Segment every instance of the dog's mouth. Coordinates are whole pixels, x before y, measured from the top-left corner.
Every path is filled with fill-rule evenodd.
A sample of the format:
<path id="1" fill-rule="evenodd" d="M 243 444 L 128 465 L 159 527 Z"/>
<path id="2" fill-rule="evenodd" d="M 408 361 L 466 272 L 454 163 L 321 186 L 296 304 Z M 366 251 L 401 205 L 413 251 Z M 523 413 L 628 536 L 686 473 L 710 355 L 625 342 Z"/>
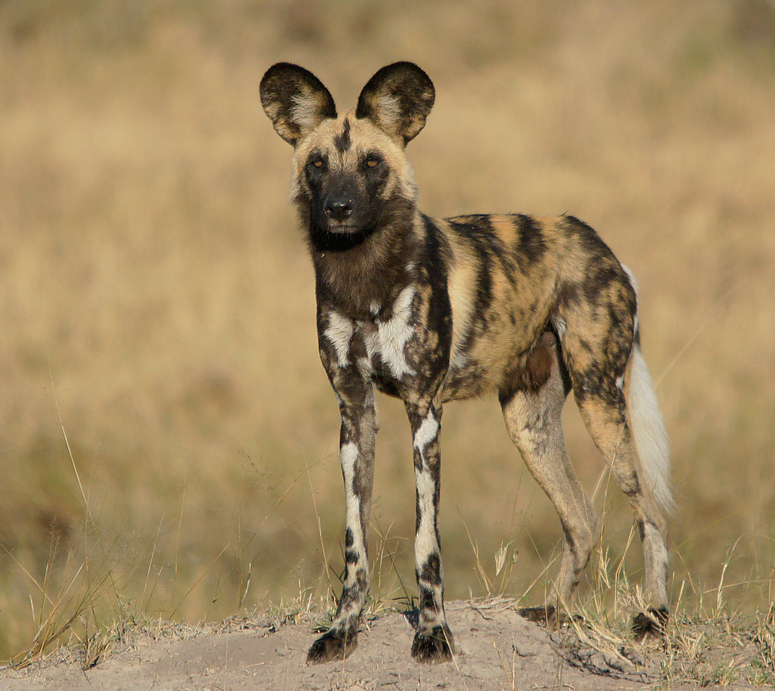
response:
<path id="1" fill-rule="evenodd" d="M 356 224 L 349 222 L 338 222 L 329 220 L 327 226 L 328 232 L 336 234 L 353 234 L 359 232 L 360 228 Z"/>
<path id="2" fill-rule="evenodd" d="M 330 222 L 323 227 L 312 233 L 311 238 L 314 246 L 321 251 L 343 252 L 355 248 L 367 239 L 374 229 L 351 223 Z"/>

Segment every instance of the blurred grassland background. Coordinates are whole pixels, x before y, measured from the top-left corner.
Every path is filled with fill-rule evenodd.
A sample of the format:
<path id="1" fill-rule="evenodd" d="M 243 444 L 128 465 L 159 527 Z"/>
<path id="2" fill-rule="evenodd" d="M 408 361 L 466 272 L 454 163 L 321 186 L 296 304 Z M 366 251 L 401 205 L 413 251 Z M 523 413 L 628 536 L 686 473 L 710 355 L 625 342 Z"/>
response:
<path id="1" fill-rule="evenodd" d="M 643 342 L 671 437 L 678 510 L 670 522 L 672 593 L 688 609 L 717 592 L 723 574 L 724 598 L 745 613 L 767 608 L 774 596 L 775 533 L 775 5 L 767 0 L 472 2 L 261 0 L 1 0 L 0 5 L 0 435 L 0 658 L 14 655 L 69 623 L 85 630 L 122 612 L 180 619 L 219 618 L 307 595 L 324 595 L 342 567 L 342 493 L 337 451 L 338 410 L 317 356 L 312 269 L 288 199 L 291 148 L 275 135 L 259 104 L 258 85 L 265 68 L 279 60 L 297 61 L 319 75 L 343 109 L 352 106 L 362 85 L 380 66 L 402 58 L 420 63 L 435 82 L 438 100 L 425 130 L 407 149 L 420 186 L 421 209 L 438 217 L 470 212 L 573 213 L 593 225 L 640 281 Z M 441 527 L 449 598 L 485 595 L 489 586 L 537 605 L 563 537 L 554 510 L 530 477 L 507 437 L 495 398 L 446 406 Z M 375 588 L 387 599 L 413 593 L 412 547 L 414 499 L 410 436 L 400 403 L 382 397 L 371 552 L 376 561 Z M 637 581 L 641 565 L 629 507 L 611 483 L 572 403 L 566 407 L 568 449 L 586 488 L 605 515 L 604 544 Z M 495 577 L 497 553 L 510 564 Z"/>

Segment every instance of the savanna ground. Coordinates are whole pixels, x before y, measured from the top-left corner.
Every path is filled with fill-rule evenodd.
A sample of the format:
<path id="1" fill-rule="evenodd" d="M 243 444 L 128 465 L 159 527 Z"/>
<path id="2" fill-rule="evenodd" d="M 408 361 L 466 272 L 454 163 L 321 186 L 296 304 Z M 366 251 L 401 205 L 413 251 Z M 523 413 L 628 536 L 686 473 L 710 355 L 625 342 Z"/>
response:
<path id="1" fill-rule="evenodd" d="M 337 406 L 317 358 L 312 270 L 287 200 L 290 148 L 275 135 L 257 99 L 260 76 L 276 60 L 291 60 L 314 70 L 345 108 L 376 69 L 399 58 L 417 61 L 436 83 L 437 101 L 425 131 L 409 146 L 424 212 L 440 216 L 482 211 L 575 214 L 595 227 L 639 280 L 644 345 L 671 438 L 677 508 L 669 523 L 673 620 L 654 682 L 773 684 L 775 556 L 775 8 L 770 0 L 475 2 L 385 2 L 104 0 L 5 0 L 0 3 L 0 359 L 0 449 L 5 487 L 0 502 L 0 657 L 20 665 L 67 644 L 84 666 L 106 659 L 129 640 L 203 620 L 303 621 L 307 644 L 315 617 L 328 614 L 343 564 Z M 505 432 L 496 400 L 446 406 L 441 528 L 448 599 L 500 596 L 520 604 L 539 604 L 559 556 L 562 534 L 554 510 L 529 476 Z M 611 482 L 571 403 L 565 429 L 572 460 L 605 519 L 603 541 L 577 597 L 598 648 L 628 649 L 627 627 L 642 566 L 629 508 Z M 373 612 L 412 607 L 414 496 L 409 433 L 400 403 L 380 397 L 382 424 L 378 445 L 373 520 Z"/>

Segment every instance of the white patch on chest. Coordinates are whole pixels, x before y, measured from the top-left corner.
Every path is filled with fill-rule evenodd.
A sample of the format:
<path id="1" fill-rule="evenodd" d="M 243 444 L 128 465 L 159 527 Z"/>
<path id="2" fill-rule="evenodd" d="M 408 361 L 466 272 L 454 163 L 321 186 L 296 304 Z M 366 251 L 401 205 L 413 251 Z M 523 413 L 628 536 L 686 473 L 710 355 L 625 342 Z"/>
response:
<path id="1" fill-rule="evenodd" d="M 324 330 L 324 335 L 333 346 L 337 356 L 337 362 L 340 367 L 346 367 L 349 354 L 350 345 L 354 330 L 353 323 L 348 319 L 335 312 L 330 312 L 328 316 L 328 327 Z"/>
<path id="2" fill-rule="evenodd" d="M 389 320 L 376 322 L 377 330 L 366 335 L 365 342 L 367 353 L 371 361 L 376 353 L 393 376 L 399 379 L 406 375 L 413 375 L 414 371 L 409 365 L 406 359 L 405 348 L 414 332 L 410 322 L 413 299 L 416 291 L 413 286 L 408 286 L 400 292 L 393 305 L 392 315 Z"/>

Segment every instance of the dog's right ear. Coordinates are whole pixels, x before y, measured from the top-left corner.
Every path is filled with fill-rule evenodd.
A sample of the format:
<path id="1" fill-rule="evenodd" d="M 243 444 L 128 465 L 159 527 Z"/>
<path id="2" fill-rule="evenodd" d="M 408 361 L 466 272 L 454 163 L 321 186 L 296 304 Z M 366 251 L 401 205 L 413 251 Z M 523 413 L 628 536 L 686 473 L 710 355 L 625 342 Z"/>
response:
<path id="1" fill-rule="evenodd" d="M 336 108 L 331 94 L 318 78 L 306 69 L 290 63 L 278 63 L 269 68 L 261 80 L 260 89 L 260 96 L 263 107 L 279 135 L 286 141 L 295 146 L 299 139 L 319 125 L 324 119 L 337 117 Z"/>

